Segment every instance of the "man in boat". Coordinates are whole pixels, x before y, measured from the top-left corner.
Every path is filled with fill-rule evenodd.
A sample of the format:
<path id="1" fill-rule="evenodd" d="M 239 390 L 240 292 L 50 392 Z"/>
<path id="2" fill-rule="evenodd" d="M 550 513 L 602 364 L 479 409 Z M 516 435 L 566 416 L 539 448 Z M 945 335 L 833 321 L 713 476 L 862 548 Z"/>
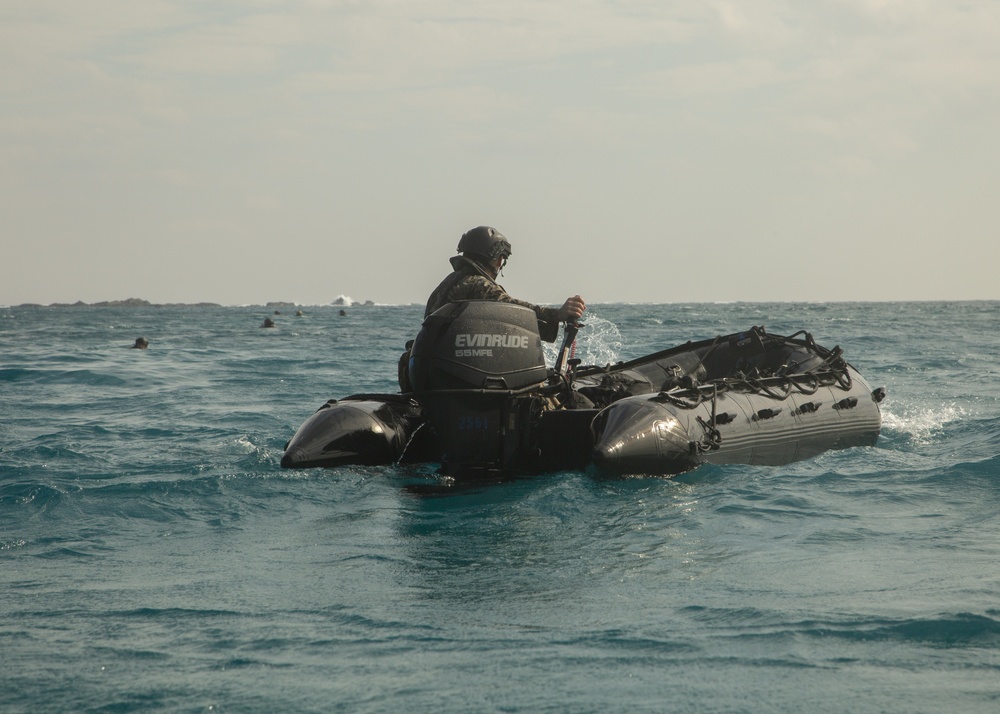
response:
<path id="1" fill-rule="evenodd" d="M 429 297 L 425 310 L 425 317 L 448 303 L 470 300 L 488 300 L 518 304 L 534 311 L 537 317 L 540 337 L 545 341 L 553 342 L 558 338 L 559 322 L 580 319 L 587 306 L 580 295 L 569 297 L 560 308 L 543 307 L 511 297 L 495 280 L 512 253 L 510 243 L 505 236 L 494 228 L 486 226 L 479 226 L 468 231 L 461 237 L 457 249 L 460 254 L 450 258 L 454 271 L 442 281 Z M 398 377 L 403 393 L 411 391 L 407 369 L 412 340 L 398 362 Z"/>
<path id="2" fill-rule="evenodd" d="M 463 233 L 457 248 L 460 254 L 449 259 L 454 269 L 438 286 L 432 293 L 426 305 L 425 317 L 448 303 L 469 300 L 489 300 L 518 304 L 532 309 L 537 315 L 539 332 L 542 339 L 553 343 L 558 335 L 559 323 L 580 318 L 587 307 L 580 295 L 569 297 L 560 308 L 543 307 L 511 297 L 495 280 L 511 255 L 511 245 L 505 236 L 494 228 L 486 226 L 480 226 Z"/>

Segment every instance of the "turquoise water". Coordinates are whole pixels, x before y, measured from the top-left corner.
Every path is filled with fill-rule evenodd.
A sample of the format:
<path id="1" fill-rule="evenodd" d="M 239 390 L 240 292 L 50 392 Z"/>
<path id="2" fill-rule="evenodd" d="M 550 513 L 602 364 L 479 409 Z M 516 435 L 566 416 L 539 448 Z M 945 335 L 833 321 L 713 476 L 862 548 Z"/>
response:
<path id="1" fill-rule="evenodd" d="M 433 489 L 433 467 L 283 471 L 278 466 L 284 442 L 325 399 L 356 393 L 395 391 L 396 358 L 421 319 L 419 306 L 306 307 L 301 317 L 260 307 L 0 308 L 0 712 L 170 712 L 996 712 L 1000 698 L 1000 303 L 597 305 L 589 310 L 576 355 L 597 364 L 761 324 L 777 334 L 807 329 L 825 346 L 839 345 L 872 386 L 886 386 L 883 433 L 876 447 L 838 451 L 785 467 L 703 467 L 680 477 L 613 480 L 573 471 L 466 490 Z M 151 340 L 148 351 L 128 348 L 140 334 Z M 269 314 L 278 327 L 258 328 Z"/>

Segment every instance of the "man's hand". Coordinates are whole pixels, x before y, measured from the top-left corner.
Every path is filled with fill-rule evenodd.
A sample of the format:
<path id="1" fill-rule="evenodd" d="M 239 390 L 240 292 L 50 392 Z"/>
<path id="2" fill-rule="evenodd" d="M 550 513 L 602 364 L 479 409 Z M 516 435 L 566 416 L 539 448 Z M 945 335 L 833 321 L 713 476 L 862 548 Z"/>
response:
<path id="1" fill-rule="evenodd" d="M 563 322 L 577 320 L 582 316 L 586 308 L 585 302 L 581 296 L 576 295 L 566 299 L 563 305 L 558 309 L 558 319 Z"/>

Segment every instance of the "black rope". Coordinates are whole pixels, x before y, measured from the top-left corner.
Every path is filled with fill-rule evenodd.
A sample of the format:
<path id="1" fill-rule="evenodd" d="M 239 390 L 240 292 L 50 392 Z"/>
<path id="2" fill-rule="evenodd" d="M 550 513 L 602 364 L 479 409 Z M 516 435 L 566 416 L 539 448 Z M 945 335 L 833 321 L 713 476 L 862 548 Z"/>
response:
<path id="1" fill-rule="evenodd" d="M 838 386 L 848 391 L 854 383 L 846 366 L 843 370 L 828 370 L 821 372 L 812 370 L 800 374 L 757 378 L 731 377 L 714 380 L 708 384 L 682 388 L 661 392 L 652 398 L 658 401 L 667 402 L 684 409 L 694 409 L 711 398 L 714 402 L 720 394 L 730 391 L 738 391 L 755 394 L 764 394 L 778 401 L 784 401 L 794 393 L 806 396 L 815 394 L 821 386 Z M 713 403 L 713 422 L 715 417 Z"/>
<path id="2" fill-rule="evenodd" d="M 814 374 L 808 372 L 801 374 L 791 374 L 786 376 L 790 383 L 794 385 L 796 389 L 800 394 L 807 395 L 812 395 L 820 388 L 821 384 L 820 379 Z M 811 388 L 803 385 L 798 381 L 802 377 L 808 377 L 812 379 L 812 383 Z"/>
<path id="3" fill-rule="evenodd" d="M 751 380 L 747 380 L 747 384 L 750 385 L 755 393 L 762 393 L 778 400 L 784 400 L 791 394 L 792 388 L 791 382 L 787 377 L 783 377 L 781 382 L 775 386 L 782 388 L 782 393 L 775 392 L 761 381 L 756 379 Z"/>

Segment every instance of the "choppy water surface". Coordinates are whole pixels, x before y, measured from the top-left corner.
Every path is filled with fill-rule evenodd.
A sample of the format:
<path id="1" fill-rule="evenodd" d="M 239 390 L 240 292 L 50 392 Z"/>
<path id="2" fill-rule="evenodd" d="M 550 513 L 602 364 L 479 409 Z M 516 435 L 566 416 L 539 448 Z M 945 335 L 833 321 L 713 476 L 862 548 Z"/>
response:
<path id="1" fill-rule="evenodd" d="M 703 467 L 678 478 L 605 479 L 574 471 L 466 490 L 434 488 L 433 467 L 282 471 L 278 465 L 284 442 L 326 398 L 395 390 L 396 358 L 419 324 L 421 307 L 315 307 L 275 316 L 276 329 L 258 328 L 270 311 L 260 307 L 0 308 L 0 711 L 633 712 L 994 712 L 1000 708 L 1000 409 L 998 303 L 847 303 L 841 304 L 601 305 L 590 308 L 577 355 L 598 364 L 761 324 L 777 334 L 807 329 L 825 346 L 839 345 L 872 385 L 887 387 L 883 434 L 876 447 L 834 452 L 785 467 Z M 128 348 L 140 334 L 151 340 L 148 351 Z"/>

